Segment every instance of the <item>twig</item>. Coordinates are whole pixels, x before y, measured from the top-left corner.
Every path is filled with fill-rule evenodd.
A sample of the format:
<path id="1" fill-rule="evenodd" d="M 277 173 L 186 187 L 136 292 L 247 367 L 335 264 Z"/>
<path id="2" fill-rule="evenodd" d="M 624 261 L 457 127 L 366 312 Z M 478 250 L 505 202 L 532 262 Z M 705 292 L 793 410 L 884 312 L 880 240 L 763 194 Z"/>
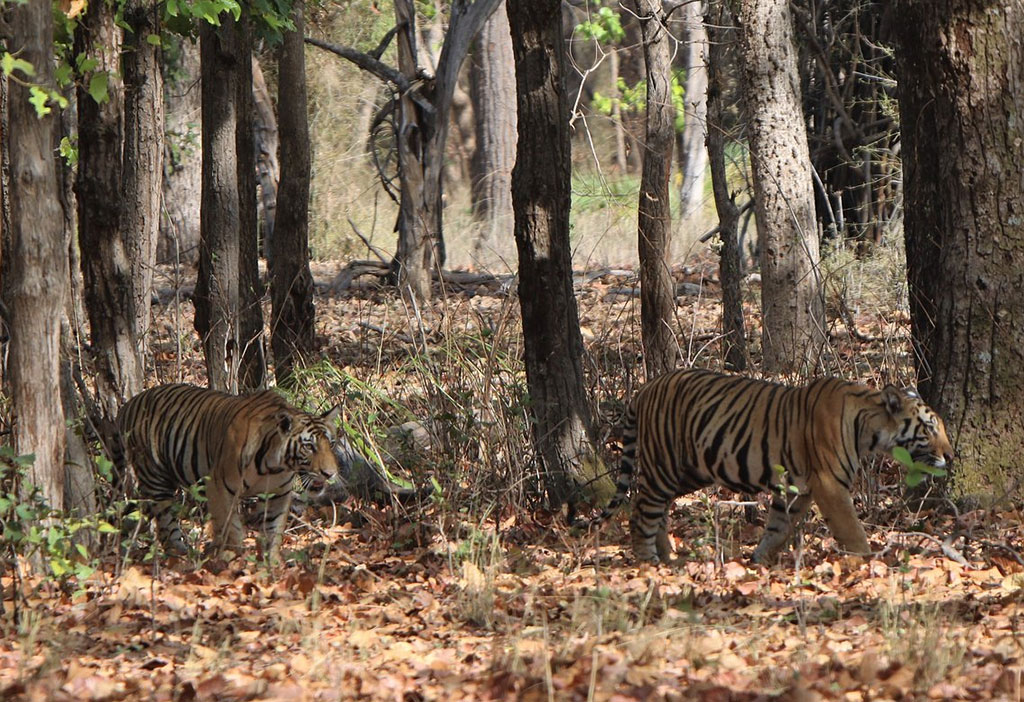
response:
<path id="1" fill-rule="evenodd" d="M 366 246 L 369 251 L 378 257 L 378 258 L 382 263 L 390 265 L 390 263 L 381 250 L 373 246 L 370 242 L 359 230 L 357 226 L 351 218 L 350 216 L 347 220 L 353 231 L 357 236 Z"/>
<path id="2" fill-rule="evenodd" d="M 880 553 L 885 553 L 894 542 L 904 537 L 912 537 L 927 540 L 937 545 L 941 551 L 948 559 L 952 560 L 965 567 L 970 567 L 970 564 L 962 554 L 951 545 L 955 535 L 947 536 L 944 540 L 940 540 L 939 538 L 923 532 L 899 532 L 894 534 L 890 534 L 885 549 Z"/>

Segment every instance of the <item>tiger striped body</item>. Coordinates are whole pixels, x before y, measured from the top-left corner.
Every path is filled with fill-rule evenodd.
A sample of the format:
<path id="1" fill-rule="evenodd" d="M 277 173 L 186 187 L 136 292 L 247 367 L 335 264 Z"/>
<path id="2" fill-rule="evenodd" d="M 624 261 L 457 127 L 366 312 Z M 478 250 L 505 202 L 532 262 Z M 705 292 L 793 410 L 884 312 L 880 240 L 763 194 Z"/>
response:
<path id="1" fill-rule="evenodd" d="M 754 554 L 754 561 L 764 562 L 784 544 L 814 499 L 840 546 L 859 555 L 870 552 L 866 536 L 854 508 L 849 490 L 862 458 L 903 445 L 915 459 L 939 468 L 952 461 L 952 450 L 941 419 L 914 393 L 888 386 L 881 390 L 833 378 L 817 379 L 804 386 L 795 387 L 697 369 L 673 371 L 644 385 L 629 405 L 624 422 L 624 444 L 616 495 L 599 519 L 605 519 L 623 503 L 636 474 L 630 533 L 635 557 L 645 561 L 670 560 L 671 548 L 667 533 L 667 515 L 674 498 L 716 483 L 744 493 L 771 491 L 773 498 L 766 530 Z"/>
<path id="2" fill-rule="evenodd" d="M 131 398 L 119 411 L 118 424 L 122 445 L 114 453 L 115 462 L 124 470 L 126 457 L 134 467 L 141 495 L 149 500 L 146 510 L 156 521 L 159 539 L 170 552 L 187 552 L 173 507 L 177 491 L 207 478 L 206 493 L 216 547 L 240 548 L 244 534 L 240 503 L 245 497 L 260 496 L 264 501 L 259 507 L 265 534 L 270 537 L 270 557 L 276 559 L 280 544 L 281 533 L 289 511 L 293 478 L 297 472 L 313 474 L 327 480 L 339 471 L 332 450 L 334 435 L 333 421 L 340 408 L 318 417 L 291 407 L 279 394 L 269 390 L 248 395 L 236 396 L 190 385 L 175 384 L 154 387 Z"/>

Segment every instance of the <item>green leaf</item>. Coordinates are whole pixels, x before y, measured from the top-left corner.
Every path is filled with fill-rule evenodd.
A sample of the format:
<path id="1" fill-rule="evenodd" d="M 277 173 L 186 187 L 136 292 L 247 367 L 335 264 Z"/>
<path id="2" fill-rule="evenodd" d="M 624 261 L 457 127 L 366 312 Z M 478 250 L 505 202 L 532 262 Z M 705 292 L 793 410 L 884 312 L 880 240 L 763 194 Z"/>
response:
<path id="1" fill-rule="evenodd" d="M 15 70 L 19 70 L 27 77 L 31 77 L 35 75 L 34 65 L 24 59 L 20 59 L 5 51 L 3 55 L 0 59 L 0 67 L 5 75 L 12 75 Z"/>
<path id="2" fill-rule="evenodd" d="M 930 466 L 920 463 L 916 465 L 922 473 L 937 477 L 942 477 L 947 475 L 947 471 L 942 468 Z"/>
<path id="3" fill-rule="evenodd" d="M 162 45 L 162 40 L 159 34 L 151 33 L 147 35 L 146 40 L 147 43 L 154 46 L 158 46 L 158 47 Z"/>
<path id="4" fill-rule="evenodd" d="M 36 518 L 36 512 L 29 506 L 24 504 L 20 504 L 15 507 L 15 512 L 18 518 L 23 521 L 30 521 Z"/>
<path id="5" fill-rule="evenodd" d="M 83 53 L 79 53 L 76 58 L 76 63 L 78 71 L 83 74 L 94 70 L 98 65 L 98 60 Z"/>
<path id="6" fill-rule="evenodd" d="M 921 483 L 925 478 L 925 474 L 918 472 L 912 472 L 907 475 L 905 479 L 905 483 L 910 487 L 915 487 Z"/>
<path id="7" fill-rule="evenodd" d="M 96 72 L 91 77 L 89 83 L 88 92 L 97 104 L 103 104 L 109 99 L 108 88 L 108 74 L 105 72 Z"/>
<path id="8" fill-rule="evenodd" d="M 64 575 L 68 572 L 62 559 L 51 559 L 50 564 L 51 569 L 55 576 L 60 577 Z"/>
<path id="9" fill-rule="evenodd" d="M 903 465 L 909 468 L 914 464 L 914 462 L 909 452 L 906 448 L 900 446 L 896 446 L 891 451 L 893 458 Z"/>
<path id="10" fill-rule="evenodd" d="M 105 533 L 118 533 L 119 531 L 116 527 L 105 521 L 99 521 L 97 525 L 97 531 L 102 534 Z"/>
<path id="11" fill-rule="evenodd" d="M 71 65 L 63 61 L 58 64 L 55 70 L 55 79 L 58 85 L 62 87 L 68 86 L 71 82 L 73 78 L 73 69 Z"/>

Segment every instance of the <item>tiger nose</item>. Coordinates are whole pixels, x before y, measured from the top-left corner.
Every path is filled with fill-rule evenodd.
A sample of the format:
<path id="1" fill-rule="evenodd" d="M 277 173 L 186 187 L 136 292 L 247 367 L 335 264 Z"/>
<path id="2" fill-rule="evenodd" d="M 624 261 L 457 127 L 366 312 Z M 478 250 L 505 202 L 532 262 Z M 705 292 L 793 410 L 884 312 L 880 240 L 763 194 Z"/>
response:
<path id="1" fill-rule="evenodd" d="M 952 466 L 953 461 L 953 457 L 952 453 L 944 452 L 943 457 L 946 466 L 948 467 Z"/>

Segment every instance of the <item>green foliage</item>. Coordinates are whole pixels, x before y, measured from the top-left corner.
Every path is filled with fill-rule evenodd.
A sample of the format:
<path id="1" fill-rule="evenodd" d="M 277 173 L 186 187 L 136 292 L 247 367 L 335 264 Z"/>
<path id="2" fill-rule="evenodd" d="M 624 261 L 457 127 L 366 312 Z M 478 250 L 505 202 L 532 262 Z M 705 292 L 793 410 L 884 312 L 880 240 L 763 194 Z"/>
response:
<path id="1" fill-rule="evenodd" d="M 600 43 L 610 43 L 622 41 L 625 37 L 625 32 L 622 27 L 618 14 L 609 7 L 602 7 L 591 15 L 591 20 L 578 24 L 577 29 L 583 37 L 594 40 Z"/>
<path id="2" fill-rule="evenodd" d="M 945 476 L 947 473 L 945 469 L 930 466 L 914 460 L 908 450 L 898 446 L 893 448 L 892 453 L 893 458 L 905 468 L 907 472 L 904 481 L 908 487 L 915 487 L 924 481 L 928 476 L 941 477 Z"/>
<path id="3" fill-rule="evenodd" d="M 789 481 L 788 472 L 784 466 L 776 464 L 771 467 L 776 476 L 778 481 L 774 487 L 782 494 L 788 493 L 794 495 L 799 495 L 799 489 Z"/>
<path id="4" fill-rule="evenodd" d="M 72 138 L 67 136 L 62 137 L 59 147 L 59 152 L 68 167 L 73 168 L 77 165 L 79 156 L 79 151 L 77 143 L 77 135 Z"/>
<path id="5" fill-rule="evenodd" d="M 34 455 L 16 455 L 10 446 L 0 446 L 0 558 L 10 562 L 20 559 L 39 559 L 61 585 L 89 577 L 96 569 L 94 560 L 80 537 L 89 531 L 99 534 L 117 533 L 116 527 L 93 515 L 85 518 L 72 517 L 51 509 L 39 489 L 27 482 L 27 469 L 35 460 Z"/>

